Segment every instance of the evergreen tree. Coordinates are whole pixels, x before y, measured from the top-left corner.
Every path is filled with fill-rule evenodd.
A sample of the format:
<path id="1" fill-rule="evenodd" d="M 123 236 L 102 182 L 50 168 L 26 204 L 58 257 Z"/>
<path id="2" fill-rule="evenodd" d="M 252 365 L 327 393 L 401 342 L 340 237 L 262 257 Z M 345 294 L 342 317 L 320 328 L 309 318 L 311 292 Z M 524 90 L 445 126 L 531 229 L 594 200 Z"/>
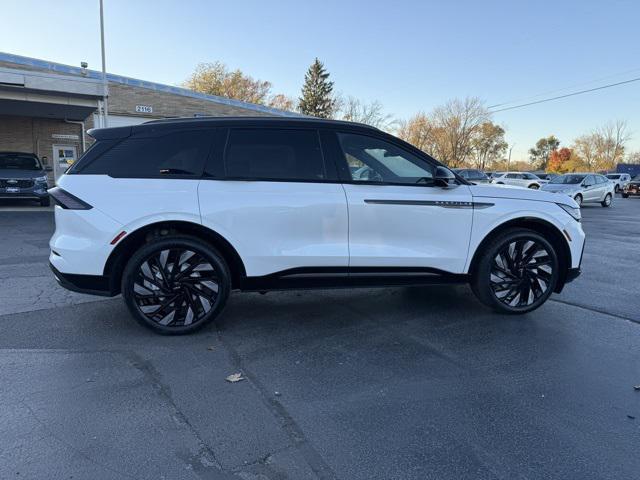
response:
<path id="1" fill-rule="evenodd" d="M 325 69 L 323 64 L 317 57 L 314 62 L 309 68 L 305 76 L 305 82 L 303 86 L 299 106 L 301 113 L 312 116 L 323 118 L 330 118 L 334 112 L 335 102 L 332 95 L 333 87 L 333 82 L 328 80 L 329 74 Z"/>

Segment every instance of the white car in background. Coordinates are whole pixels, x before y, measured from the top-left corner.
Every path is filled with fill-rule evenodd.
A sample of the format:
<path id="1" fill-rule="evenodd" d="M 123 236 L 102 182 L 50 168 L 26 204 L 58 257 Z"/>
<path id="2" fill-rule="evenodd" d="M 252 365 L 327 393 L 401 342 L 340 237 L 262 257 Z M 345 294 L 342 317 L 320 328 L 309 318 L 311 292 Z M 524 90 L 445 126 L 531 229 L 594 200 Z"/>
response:
<path id="1" fill-rule="evenodd" d="M 509 185 L 533 189 L 538 189 L 545 184 L 549 182 L 540 178 L 534 174 L 526 172 L 505 172 L 500 175 L 493 177 L 491 181 L 495 184 L 500 185 Z"/>
<path id="2" fill-rule="evenodd" d="M 578 205 L 582 206 L 583 203 L 599 203 L 604 207 L 610 207 L 614 196 L 614 184 L 604 176 L 599 174 L 579 173 L 572 173 L 558 176 L 551 180 L 548 184 L 543 187 L 544 191 L 566 194 L 575 200 Z"/>
<path id="3" fill-rule="evenodd" d="M 606 178 L 614 184 L 614 189 L 615 193 L 621 192 L 624 188 L 631 181 L 631 177 L 629 174 L 621 173 L 613 173 L 608 175 L 607 173 Z"/>

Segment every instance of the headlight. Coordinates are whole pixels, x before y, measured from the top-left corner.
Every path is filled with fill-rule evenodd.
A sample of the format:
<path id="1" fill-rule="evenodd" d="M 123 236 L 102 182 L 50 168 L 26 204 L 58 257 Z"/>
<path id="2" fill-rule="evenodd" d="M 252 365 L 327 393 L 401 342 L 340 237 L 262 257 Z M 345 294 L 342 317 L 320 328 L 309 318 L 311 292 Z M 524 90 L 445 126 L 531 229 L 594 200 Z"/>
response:
<path id="1" fill-rule="evenodd" d="M 47 181 L 47 176 L 45 175 L 46 176 L 36 177 L 34 180 L 37 182 L 42 183 L 46 183 Z"/>
<path id="2" fill-rule="evenodd" d="M 564 204 L 557 203 L 557 205 L 561 208 L 571 216 L 577 221 L 580 222 L 581 220 L 581 211 L 579 207 L 574 208 L 574 207 Z"/>

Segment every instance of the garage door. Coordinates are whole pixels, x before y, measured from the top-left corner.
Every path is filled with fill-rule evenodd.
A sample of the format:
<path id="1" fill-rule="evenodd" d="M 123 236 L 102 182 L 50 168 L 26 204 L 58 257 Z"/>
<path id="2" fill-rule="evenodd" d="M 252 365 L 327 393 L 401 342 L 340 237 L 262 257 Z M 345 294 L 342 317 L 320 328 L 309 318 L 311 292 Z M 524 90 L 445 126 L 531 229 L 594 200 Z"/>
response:
<path id="1" fill-rule="evenodd" d="M 119 127 L 124 126 L 137 125 L 153 120 L 158 119 L 156 118 L 133 116 L 109 115 L 108 118 L 108 127 Z M 94 114 L 94 125 L 101 126 L 101 120 L 100 115 Z"/>

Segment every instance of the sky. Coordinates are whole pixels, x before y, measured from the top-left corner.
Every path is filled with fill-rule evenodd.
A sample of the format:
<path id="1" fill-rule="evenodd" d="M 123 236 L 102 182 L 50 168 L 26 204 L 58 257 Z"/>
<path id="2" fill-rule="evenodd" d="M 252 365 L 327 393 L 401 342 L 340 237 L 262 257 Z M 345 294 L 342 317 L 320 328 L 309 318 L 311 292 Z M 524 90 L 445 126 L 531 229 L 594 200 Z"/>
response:
<path id="1" fill-rule="evenodd" d="M 640 0 L 439 1 L 395 0 L 340 1 L 194 0 L 105 0 L 106 67 L 109 72 L 172 85 L 182 84 L 198 63 L 219 61 L 273 84 L 273 92 L 298 97 L 306 70 L 316 56 L 325 63 L 338 92 L 368 101 L 378 100 L 396 119 L 405 119 L 420 111 L 428 111 L 450 99 L 477 95 L 489 106 L 512 101 L 528 101 L 640 77 Z M 91 69 L 100 69 L 99 0 L 0 0 L 3 24 L 0 33 L 0 51 L 79 66 L 85 60 Z M 610 121 L 626 120 L 633 137 L 627 148 L 640 151 L 640 81 L 570 98 L 493 114 L 493 121 L 507 129 L 506 139 L 513 147 L 512 160 L 527 159 L 527 151 L 540 137 L 555 134 L 566 147 L 578 136 Z"/>

